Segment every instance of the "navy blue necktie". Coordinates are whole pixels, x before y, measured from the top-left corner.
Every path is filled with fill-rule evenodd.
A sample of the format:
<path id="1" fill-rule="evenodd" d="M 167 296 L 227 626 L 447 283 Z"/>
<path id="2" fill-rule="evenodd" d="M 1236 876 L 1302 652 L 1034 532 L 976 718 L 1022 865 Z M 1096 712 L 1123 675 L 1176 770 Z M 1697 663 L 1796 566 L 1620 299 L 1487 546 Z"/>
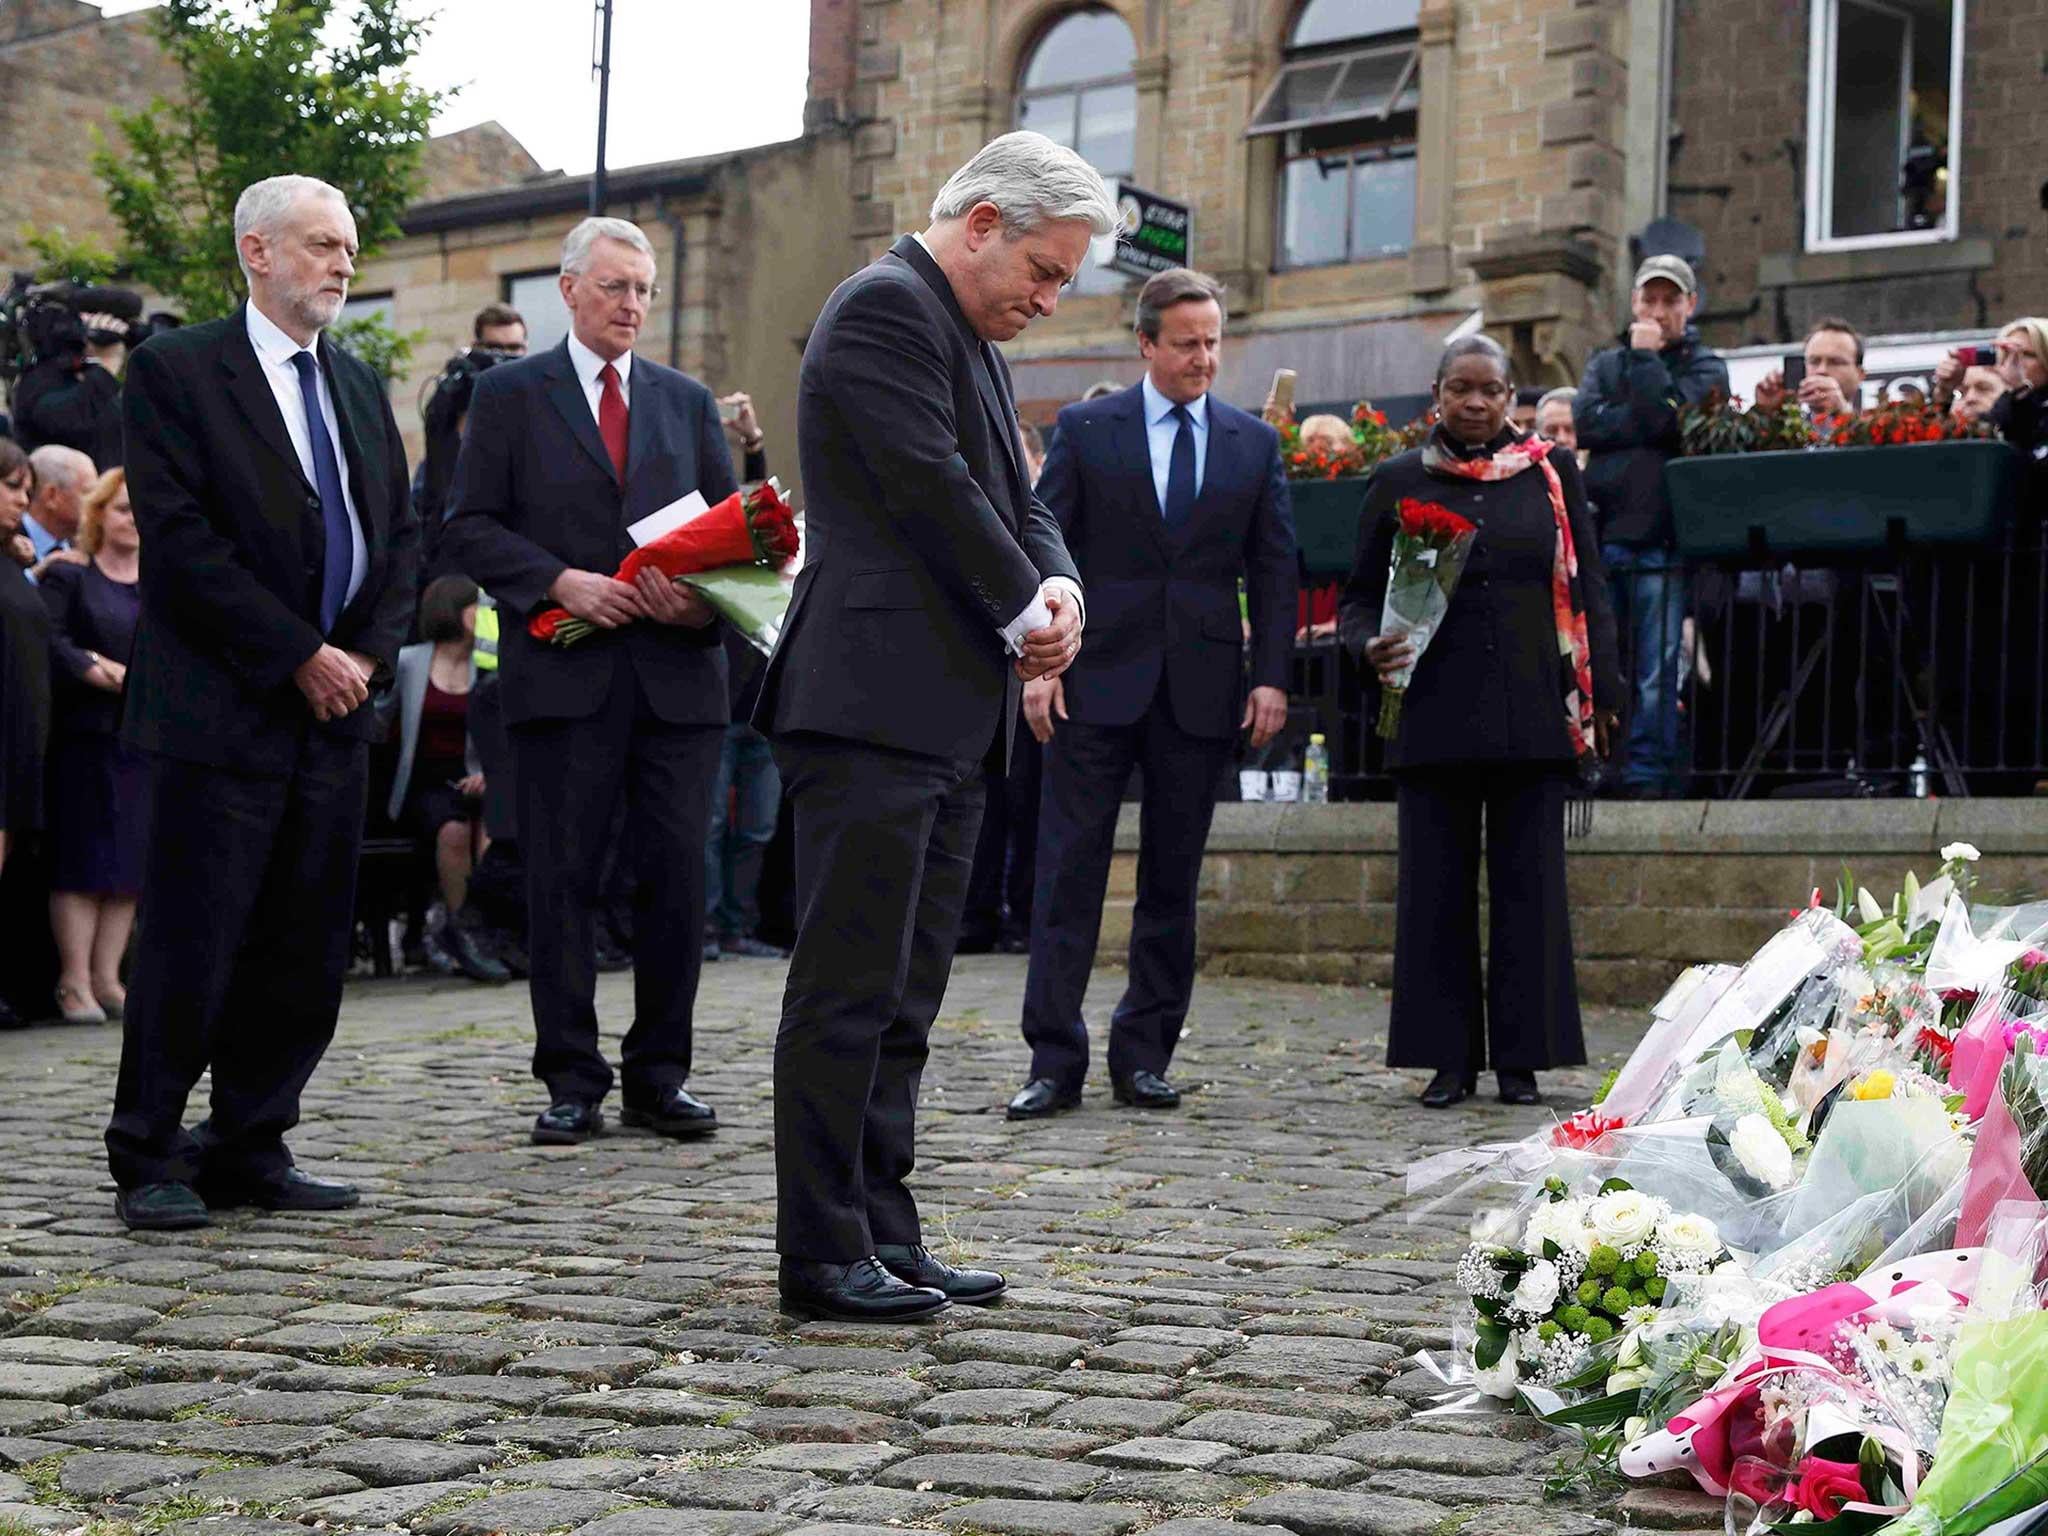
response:
<path id="1" fill-rule="evenodd" d="M 298 374 L 307 417 L 316 485 L 326 541 L 320 607 L 320 623 L 323 633 L 331 632 L 344 606 L 353 565 L 353 540 L 336 452 L 319 402 L 317 361 L 310 350 L 300 350 L 291 358 Z"/>
<path id="2" fill-rule="evenodd" d="M 1164 521 L 1168 529 L 1175 530 L 1183 526 L 1191 515 L 1196 497 L 1195 439 L 1191 414 L 1185 405 L 1176 404 L 1169 414 L 1177 419 L 1178 425 L 1170 456 L 1164 510 Z"/>

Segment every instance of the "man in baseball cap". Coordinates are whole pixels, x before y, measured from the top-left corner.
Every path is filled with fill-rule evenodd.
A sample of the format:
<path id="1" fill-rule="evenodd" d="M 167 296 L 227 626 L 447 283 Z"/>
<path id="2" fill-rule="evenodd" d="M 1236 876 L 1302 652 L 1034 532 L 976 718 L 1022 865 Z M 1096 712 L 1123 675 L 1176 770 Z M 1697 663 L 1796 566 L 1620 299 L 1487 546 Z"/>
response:
<path id="1" fill-rule="evenodd" d="M 1580 448 L 1588 454 L 1585 485 L 1598 513 L 1616 615 L 1632 665 L 1633 706 L 1619 775 L 1623 792 L 1637 798 L 1675 798 L 1684 793 L 1689 755 L 1682 731 L 1680 656 L 1687 583 L 1677 557 L 1662 467 L 1679 449 L 1681 411 L 1730 388 L 1724 361 L 1700 341 L 1692 322 L 1699 288 L 1692 266 L 1673 254 L 1645 258 L 1635 273 L 1631 299 L 1632 322 L 1616 346 L 1596 355 L 1588 366 L 1573 410 Z"/>

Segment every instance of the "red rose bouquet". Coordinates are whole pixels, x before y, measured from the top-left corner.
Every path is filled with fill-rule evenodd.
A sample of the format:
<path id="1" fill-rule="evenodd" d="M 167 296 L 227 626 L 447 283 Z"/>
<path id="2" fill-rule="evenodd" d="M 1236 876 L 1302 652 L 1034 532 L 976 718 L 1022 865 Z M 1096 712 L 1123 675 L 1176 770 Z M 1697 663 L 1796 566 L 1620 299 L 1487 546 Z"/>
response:
<path id="1" fill-rule="evenodd" d="M 783 571 L 797 556 L 801 540 L 793 511 L 773 478 L 745 492 L 736 492 L 679 526 L 635 549 L 620 566 L 615 579 L 631 583 L 642 570 L 654 570 L 701 593 L 720 614 L 763 652 L 771 649 L 787 606 L 789 587 Z M 534 638 L 556 645 L 571 645 L 593 633 L 594 627 L 557 606 L 541 610 L 530 619 L 527 629 Z"/>
<path id="2" fill-rule="evenodd" d="M 1398 528 L 1394 538 L 1380 635 L 1406 637 L 1419 660 L 1444 616 L 1477 532 L 1476 525 L 1438 504 L 1405 497 L 1397 506 Z M 1391 740 L 1399 733 L 1403 699 L 1417 663 L 1412 662 L 1395 679 L 1382 681 L 1382 702 L 1377 725 L 1378 736 Z"/>

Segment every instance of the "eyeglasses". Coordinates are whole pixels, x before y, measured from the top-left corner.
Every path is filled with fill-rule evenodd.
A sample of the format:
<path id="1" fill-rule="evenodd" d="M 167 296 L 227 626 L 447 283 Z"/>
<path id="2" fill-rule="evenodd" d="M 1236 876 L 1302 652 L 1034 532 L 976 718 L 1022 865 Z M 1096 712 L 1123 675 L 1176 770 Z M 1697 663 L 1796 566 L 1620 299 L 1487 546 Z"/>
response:
<path id="1" fill-rule="evenodd" d="M 661 296 L 662 292 L 660 285 L 618 279 L 593 283 L 597 290 L 608 300 L 616 303 L 631 295 L 644 305 L 650 304 Z"/>

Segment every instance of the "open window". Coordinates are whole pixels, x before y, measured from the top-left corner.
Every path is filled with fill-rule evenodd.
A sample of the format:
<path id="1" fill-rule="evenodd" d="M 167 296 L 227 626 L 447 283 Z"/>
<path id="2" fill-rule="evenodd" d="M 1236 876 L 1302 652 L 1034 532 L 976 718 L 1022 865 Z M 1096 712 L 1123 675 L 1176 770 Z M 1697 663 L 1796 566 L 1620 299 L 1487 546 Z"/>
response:
<path id="1" fill-rule="evenodd" d="M 1809 82 L 1809 142 L 1806 246 L 1810 251 L 1952 240 L 1958 233 L 1956 169 L 1958 159 L 1964 0 L 1812 0 Z"/>
<path id="2" fill-rule="evenodd" d="M 1414 243 L 1417 122 L 1420 93 L 1419 0 L 1308 0 L 1295 20 L 1282 66 L 1252 114 L 1246 135 L 1282 138 L 1277 217 L 1277 265 L 1299 267 L 1371 260 L 1404 252 Z"/>

